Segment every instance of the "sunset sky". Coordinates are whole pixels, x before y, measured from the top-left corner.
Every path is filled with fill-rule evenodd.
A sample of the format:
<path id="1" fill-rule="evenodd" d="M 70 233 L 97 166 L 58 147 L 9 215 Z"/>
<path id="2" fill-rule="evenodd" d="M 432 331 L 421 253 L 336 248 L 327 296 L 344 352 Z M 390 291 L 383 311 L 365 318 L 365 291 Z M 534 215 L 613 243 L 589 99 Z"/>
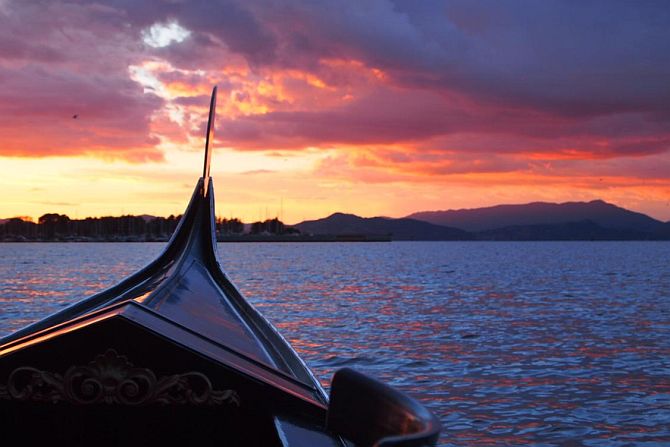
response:
<path id="1" fill-rule="evenodd" d="M 670 221 L 670 3 L 666 1 L 433 1 L 429 0 L 303 1 L 290 0 L 146 1 L 124 0 L 104 2 L 0 0 L 0 217 L 31 216 L 57 211 L 75 217 L 129 214 L 177 215 L 183 211 L 201 170 L 209 93 L 218 84 L 218 115 L 212 167 L 219 215 L 251 221 L 280 215 L 290 224 L 340 211 L 366 216 L 403 216 L 421 210 L 468 208 L 507 203 L 584 201 L 599 199 Z"/>

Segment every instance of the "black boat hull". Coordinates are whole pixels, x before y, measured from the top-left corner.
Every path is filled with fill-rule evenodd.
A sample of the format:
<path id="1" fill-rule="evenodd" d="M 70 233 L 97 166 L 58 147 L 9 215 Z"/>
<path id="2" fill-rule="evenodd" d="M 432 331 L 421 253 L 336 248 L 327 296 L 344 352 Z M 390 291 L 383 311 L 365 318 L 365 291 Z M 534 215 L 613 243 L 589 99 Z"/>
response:
<path id="1" fill-rule="evenodd" d="M 220 268 L 216 253 L 213 181 L 209 177 L 210 144 L 212 139 L 216 89 L 212 98 L 203 173 L 177 229 L 163 253 L 155 261 L 117 285 L 73 305 L 0 340 L 0 419 L 5 437 L 16 437 L 29 444 L 48 442 L 65 445 L 155 445 L 178 442 L 194 445 L 291 446 L 345 446 L 344 437 L 361 445 L 433 445 L 439 432 L 439 424 L 432 414 L 416 402 L 382 384 L 346 370 L 336 373 L 332 396 L 335 405 L 328 406 L 328 397 L 310 370 L 277 330 L 247 301 Z M 354 420 L 349 416 L 355 410 L 366 409 Z"/>

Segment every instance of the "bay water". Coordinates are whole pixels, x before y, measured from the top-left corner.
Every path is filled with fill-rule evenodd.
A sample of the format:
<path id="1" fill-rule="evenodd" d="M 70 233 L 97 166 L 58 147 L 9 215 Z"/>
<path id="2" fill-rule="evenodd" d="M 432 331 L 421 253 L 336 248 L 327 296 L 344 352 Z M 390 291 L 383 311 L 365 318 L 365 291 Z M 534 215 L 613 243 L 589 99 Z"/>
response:
<path id="1" fill-rule="evenodd" d="M 327 388 L 334 371 L 345 366 L 370 374 L 414 396 L 432 409 L 444 423 L 440 446 L 526 445 L 543 446 L 670 446 L 670 242 L 394 242 L 390 243 L 228 243 L 217 246 L 222 267 L 245 296 L 286 337 Z M 162 251 L 164 243 L 0 243 L 0 337 L 112 285 L 147 264 Z"/>

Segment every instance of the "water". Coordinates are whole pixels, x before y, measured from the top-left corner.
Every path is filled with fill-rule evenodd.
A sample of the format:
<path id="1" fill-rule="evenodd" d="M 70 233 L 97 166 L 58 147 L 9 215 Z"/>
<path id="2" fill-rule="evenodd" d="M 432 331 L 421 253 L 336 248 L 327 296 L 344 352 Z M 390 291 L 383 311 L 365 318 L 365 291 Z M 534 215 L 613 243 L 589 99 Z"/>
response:
<path id="1" fill-rule="evenodd" d="M 334 370 L 347 365 L 377 377 L 426 402 L 444 423 L 442 446 L 513 445 L 558 446 L 670 446 L 670 242 L 555 242 L 521 243 L 395 242 L 391 243 L 293 244 L 221 244 L 218 249 L 222 264 L 238 287 L 295 347 L 327 387 Z M 0 244 L 0 336 L 114 283 L 152 260 L 165 244 L 36 244 Z"/>

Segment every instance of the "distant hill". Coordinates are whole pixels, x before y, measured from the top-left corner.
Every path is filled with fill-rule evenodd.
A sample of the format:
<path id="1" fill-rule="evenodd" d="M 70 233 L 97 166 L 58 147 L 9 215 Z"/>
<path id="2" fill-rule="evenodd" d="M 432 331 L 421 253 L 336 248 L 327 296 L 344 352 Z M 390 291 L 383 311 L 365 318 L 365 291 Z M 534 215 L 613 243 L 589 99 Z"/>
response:
<path id="1" fill-rule="evenodd" d="M 626 229 L 605 228 L 589 220 L 556 224 L 521 225 L 511 226 L 483 231 L 476 233 L 479 240 L 505 241 L 538 241 L 549 240 L 558 241 L 581 240 L 651 240 L 660 237 L 648 232 L 643 232 Z"/>
<path id="2" fill-rule="evenodd" d="M 655 233 L 664 231 L 665 224 L 644 214 L 631 211 L 600 200 L 595 200 L 590 202 L 570 202 L 558 204 L 553 203 L 537 202 L 520 205 L 501 205 L 483 208 L 437 211 L 418 212 L 406 217 L 431 223 L 437 225 L 443 225 L 470 231 L 484 231 L 514 226 L 549 225 L 589 221 L 605 229 L 613 229 Z"/>
<path id="3" fill-rule="evenodd" d="M 364 218 L 352 214 L 336 213 L 325 218 L 316 220 L 302 222 L 293 226 L 299 229 L 302 233 L 315 234 L 342 235 L 360 234 L 373 235 L 391 235 L 394 240 L 466 240 L 473 239 L 473 235 L 461 230 L 437 225 L 409 218 L 395 219 L 382 217 Z"/>
<path id="4" fill-rule="evenodd" d="M 653 232 L 653 233 L 657 238 L 662 239 L 670 239 L 670 221 L 665 223 L 660 227 Z"/>
<path id="5" fill-rule="evenodd" d="M 294 225 L 303 233 L 309 234 L 348 235 L 356 234 L 377 235 L 392 235 L 393 240 L 484 240 L 503 241 L 564 240 L 670 240 L 670 222 L 662 223 L 643 214 L 629 211 L 602 201 L 560 204 L 534 203 L 523 205 L 506 205 L 477 209 L 413 214 L 413 216 L 429 217 L 436 221 L 443 216 L 448 216 L 454 226 L 446 226 L 411 218 L 392 219 L 384 217 L 364 218 L 350 214 L 336 213 L 322 219 L 307 221 Z M 469 230 L 453 228 L 457 224 Z M 579 218 L 589 215 L 593 218 Z M 484 219 L 481 223 L 476 218 Z"/>
<path id="6" fill-rule="evenodd" d="M 558 204 L 538 202 L 521 205 L 502 205 L 484 208 L 413 213 L 410 217 L 396 219 L 385 217 L 363 218 L 352 214 L 336 213 L 322 219 L 307 221 L 294 225 L 303 235 L 301 240 L 376 240 L 390 237 L 394 240 L 587 240 L 670 240 L 670 222 L 662 222 L 640 213 L 631 211 L 600 200 L 588 202 L 571 202 Z M 141 241 L 166 240 L 176 227 L 179 218 L 163 218 L 144 214 L 140 216 L 129 216 L 75 219 L 62 215 L 62 222 L 31 223 L 13 219 L 0 219 L 0 241 L 113 241 Z M 218 231 L 227 234 L 230 230 L 217 224 Z M 244 232 L 250 232 L 253 224 L 243 224 Z M 325 236 L 318 239 L 312 235 Z"/>

